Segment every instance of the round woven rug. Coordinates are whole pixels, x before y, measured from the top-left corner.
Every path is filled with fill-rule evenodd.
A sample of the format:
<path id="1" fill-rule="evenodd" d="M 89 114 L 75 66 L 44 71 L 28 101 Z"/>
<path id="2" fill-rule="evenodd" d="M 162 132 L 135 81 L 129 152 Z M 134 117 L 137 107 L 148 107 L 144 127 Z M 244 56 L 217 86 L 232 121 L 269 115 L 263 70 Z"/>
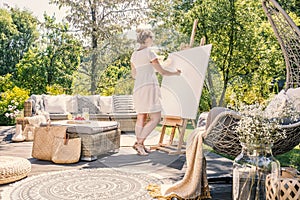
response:
<path id="1" fill-rule="evenodd" d="M 146 186 L 151 183 L 161 183 L 161 181 L 146 174 L 143 174 L 124 172 L 114 169 L 108 168 L 95 168 L 93 169 L 67 170 L 68 171 L 53 172 L 27 178 L 16 183 L 15 183 L 10 187 L 3 191 L 4 197 L 2 198 L 6 200 L 27 199 L 34 200 L 38 199 L 40 200 L 44 199 L 51 200 L 71 200 L 75 199 L 94 200 L 135 200 L 140 199 L 142 200 L 151 199 L 146 189 Z"/>

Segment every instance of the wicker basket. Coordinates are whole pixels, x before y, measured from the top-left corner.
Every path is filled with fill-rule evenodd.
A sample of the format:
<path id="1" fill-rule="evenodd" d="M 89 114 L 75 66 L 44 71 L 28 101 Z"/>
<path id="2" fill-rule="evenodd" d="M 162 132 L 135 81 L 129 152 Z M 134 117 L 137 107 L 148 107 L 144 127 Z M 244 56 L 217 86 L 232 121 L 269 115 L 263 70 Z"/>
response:
<path id="1" fill-rule="evenodd" d="M 52 158 L 52 154 L 53 142 L 55 137 L 65 137 L 67 128 L 66 126 L 57 126 L 50 125 L 46 126 L 42 126 L 35 128 L 33 145 L 32 150 L 32 157 L 35 158 L 42 160 L 46 160 L 50 161 Z"/>
<path id="2" fill-rule="evenodd" d="M 267 176 L 266 181 L 266 190 L 267 200 L 299 200 L 300 198 L 300 177 L 295 174 L 288 171 L 283 170 L 282 172 L 282 176 L 277 180 L 279 181 L 273 181 L 275 180 L 270 177 L 272 176 Z M 280 188 L 278 192 L 278 187 Z"/>

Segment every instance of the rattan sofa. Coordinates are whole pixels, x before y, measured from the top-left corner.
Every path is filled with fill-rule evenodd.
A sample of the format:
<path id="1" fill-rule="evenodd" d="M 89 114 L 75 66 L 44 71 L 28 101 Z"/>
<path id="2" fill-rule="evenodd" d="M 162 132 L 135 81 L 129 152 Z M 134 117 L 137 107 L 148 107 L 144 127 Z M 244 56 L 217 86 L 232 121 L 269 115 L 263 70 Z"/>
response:
<path id="1" fill-rule="evenodd" d="M 132 95 L 115 95 L 111 96 L 89 95 L 85 96 L 79 95 L 31 95 L 29 99 L 25 101 L 24 108 L 24 114 L 25 118 L 40 114 L 44 114 L 48 116 L 50 120 L 54 121 L 61 120 L 67 120 L 70 115 L 74 117 L 82 113 L 82 108 L 89 108 L 90 117 L 89 118 L 90 120 L 103 121 L 115 121 L 119 122 L 119 127 L 122 132 L 130 131 L 134 131 L 137 115 L 133 105 Z"/>

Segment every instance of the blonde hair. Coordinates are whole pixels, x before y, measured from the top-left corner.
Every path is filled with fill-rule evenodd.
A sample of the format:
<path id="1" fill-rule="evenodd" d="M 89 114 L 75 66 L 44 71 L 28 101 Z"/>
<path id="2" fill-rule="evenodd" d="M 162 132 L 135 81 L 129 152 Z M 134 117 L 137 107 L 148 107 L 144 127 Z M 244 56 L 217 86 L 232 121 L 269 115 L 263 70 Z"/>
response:
<path id="1" fill-rule="evenodd" d="M 141 44 L 144 44 L 147 38 L 152 37 L 154 37 L 154 33 L 153 35 L 152 31 L 143 29 L 138 29 L 136 30 L 137 34 L 137 42 Z"/>

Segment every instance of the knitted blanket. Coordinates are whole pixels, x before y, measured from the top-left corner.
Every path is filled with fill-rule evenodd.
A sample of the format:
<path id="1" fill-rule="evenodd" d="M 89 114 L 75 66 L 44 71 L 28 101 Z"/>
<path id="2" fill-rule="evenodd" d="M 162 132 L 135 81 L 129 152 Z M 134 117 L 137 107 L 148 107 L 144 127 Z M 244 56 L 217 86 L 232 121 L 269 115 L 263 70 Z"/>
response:
<path id="1" fill-rule="evenodd" d="M 186 172 L 183 179 L 171 185 L 157 185 L 153 184 L 148 186 L 149 194 L 153 197 L 161 200 L 166 199 L 172 199 L 172 197 L 176 197 L 178 199 L 198 199 L 211 198 L 208 183 L 206 171 L 206 160 L 204 156 L 202 147 L 203 139 L 205 132 L 205 127 L 199 127 L 194 130 L 189 136 L 187 142 L 186 154 L 187 166 Z"/>

